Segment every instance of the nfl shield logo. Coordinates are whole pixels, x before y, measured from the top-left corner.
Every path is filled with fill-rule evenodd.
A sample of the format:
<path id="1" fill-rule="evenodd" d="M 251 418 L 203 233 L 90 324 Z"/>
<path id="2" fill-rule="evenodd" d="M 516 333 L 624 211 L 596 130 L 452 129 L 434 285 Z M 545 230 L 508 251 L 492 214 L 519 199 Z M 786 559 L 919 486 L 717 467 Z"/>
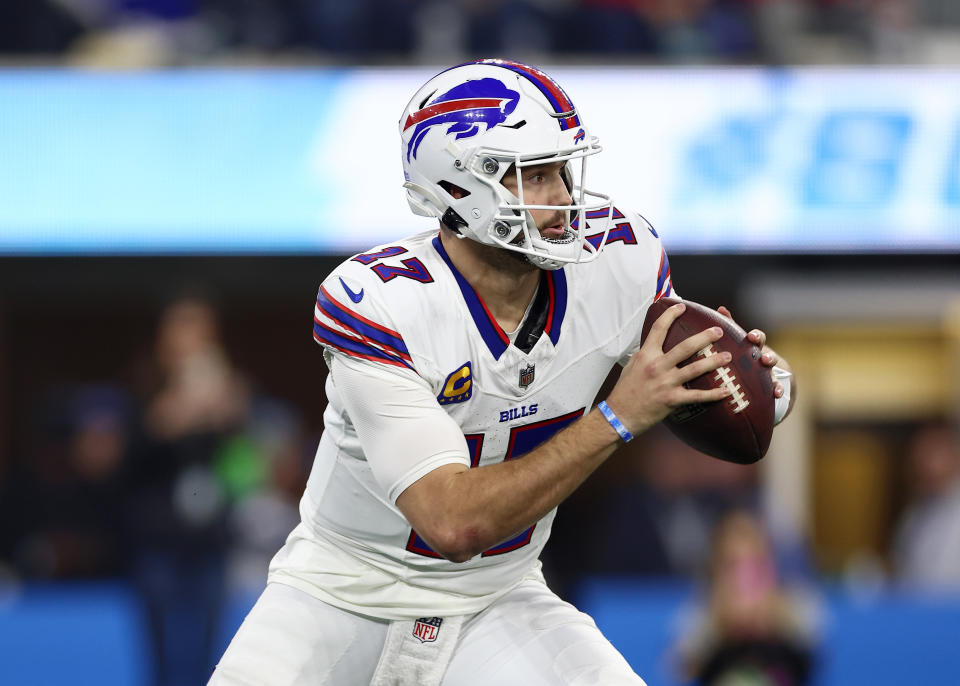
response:
<path id="1" fill-rule="evenodd" d="M 413 632 L 413 636 L 418 639 L 421 643 L 432 642 L 436 641 L 443 618 L 435 617 L 429 618 L 420 618 L 415 621 Z"/>
<path id="2" fill-rule="evenodd" d="M 519 386 L 524 389 L 533 383 L 535 372 L 535 364 L 530 364 L 524 367 L 521 367 L 519 375 Z"/>

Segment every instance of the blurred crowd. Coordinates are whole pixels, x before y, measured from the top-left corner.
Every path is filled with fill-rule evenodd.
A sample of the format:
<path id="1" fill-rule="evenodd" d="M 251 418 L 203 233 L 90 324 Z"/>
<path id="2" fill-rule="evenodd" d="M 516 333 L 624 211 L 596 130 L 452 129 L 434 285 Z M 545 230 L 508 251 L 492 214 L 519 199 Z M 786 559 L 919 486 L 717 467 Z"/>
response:
<path id="1" fill-rule="evenodd" d="M 312 455 L 296 410 L 282 401 L 258 395 L 252 384 L 232 363 L 220 336 L 216 309 L 202 298 L 190 296 L 177 299 L 164 309 L 157 326 L 154 347 L 131 385 L 99 384 L 56 390 L 36 409 L 29 455 L 15 455 L 0 477 L 0 569 L 9 580 L 126 579 L 144 601 L 156 654 L 157 685 L 203 683 L 208 675 L 219 622 L 228 598 L 258 593 L 265 584 L 267 564 L 299 518 L 297 505 Z"/>
<path id="2" fill-rule="evenodd" d="M 87 384 L 53 393 L 37 410 L 30 455 L 13 456 L 0 480 L 0 570 L 9 578 L 26 580 L 124 578 L 141 594 L 155 648 L 156 684 L 201 683 L 210 666 L 219 622 L 229 598 L 256 595 L 265 583 L 267 563 L 299 518 L 297 508 L 317 437 L 309 435 L 296 408 L 282 400 L 264 396 L 234 362 L 220 332 L 216 306 L 192 294 L 170 302 L 159 315 L 151 349 L 129 384 Z M 685 446 L 662 429 L 644 435 L 564 505 L 544 557 L 546 574 L 561 593 L 575 593 L 577 580 L 592 574 L 622 574 L 699 580 L 703 591 L 676 648 L 677 673 L 698 683 L 719 683 L 732 675 L 777 674 L 778 684 L 807 684 L 816 652 L 816 627 L 805 593 L 816 585 L 816 564 L 801 534 L 772 530 L 762 503 L 760 465 L 741 466 L 710 459 Z M 903 457 L 908 497 L 889 544 L 889 575 L 902 584 L 929 589 L 960 589 L 960 441 L 951 425 L 939 424 L 918 428 Z"/>
<path id="3" fill-rule="evenodd" d="M 37 405 L 32 426 L 21 428 L 28 450 L 0 461 L 0 581 L 124 579 L 140 594 L 150 622 L 157 686 L 204 682 L 215 657 L 218 623 L 230 598 L 258 593 L 265 583 L 268 562 L 299 519 L 297 507 L 317 444 L 298 406 L 265 394 L 234 361 L 218 325 L 218 308 L 202 295 L 191 295 L 174 300 L 159 314 L 152 343 L 129 383 L 109 379 L 53 390 Z M 960 1 L 943 0 L 35 0 L 28 3 L 0 3 L 0 60 L 36 60 L 105 67 L 153 67 L 275 59 L 344 64 L 394 61 L 442 63 L 482 55 L 565 60 L 752 63 L 945 62 L 960 60 Z M 705 458 L 660 430 L 631 443 L 628 456 L 612 461 L 562 507 L 543 561 L 552 586 L 571 597 L 583 576 L 616 574 L 696 580 L 700 591 L 673 652 L 678 679 L 700 683 L 807 684 L 816 665 L 817 631 L 808 595 L 819 574 L 804 532 L 774 530 L 761 494 L 761 465 L 739 466 Z M 954 425 L 940 422 L 917 427 L 901 453 L 903 497 L 880 561 L 885 583 L 912 589 L 960 592 L 960 437 Z"/>
<path id="4" fill-rule="evenodd" d="M 269 560 L 299 519 L 297 504 L 309 471 L 316 442 L 294 404 L 259 393 L 256 383 L 235 364 L 220 329 L 218 308 L 202 296 L 189 295 L 172 300 L 159 314 L 150 347 L 128 383 L 84 384 L 51 392 L 33 414 L 28 454 L 10 456 L 0 477 L 0 576 L 12 580 L 124 579 L 140 594 L 150 622 L 157 686 L 203 682 L 215 656 L 218 625 L 231 597 L 253 597 L 264 587 Z M 575 596 L 578 581 L 589 575 L 625 575 L 692 580 L 702 590 L 675 648 L 677 678 L 707 684 L 750 677 L 750 683 L 805 684 L 815 664 L 817 631 L 808 596 L 817 584 L 816 562 L 802 532 L 775 530 L 761 496 L 761 464 L 745 466 L 713 460 L 680 443 L 663 428 L 643 434 L 562 506 L 543 563 L 550 582 L 562 595 Z M 960 590 L 960 437 L 949 423 L 919 426 L 902 454 L 905 499 L 886 552 L 889 582 L 922 589 Z"/>
<path id="5" fill-rule="evenodd" d="M 950 0 L 350 0 L 36 0 L 30 3 L 0 3 L 0 54 L 64 58 L 73 63 L 110 67 L 150 67 L 265 58 L 343 63 L 391 61 L 442 63 L 473 56 L 500 55 L 525 58 L 549 56 L 550 60 L 629 59 L 663 62 L 792 63 L 948 62 L 957 60 L 957 32 L 960 28 L 960 5 Z"/>

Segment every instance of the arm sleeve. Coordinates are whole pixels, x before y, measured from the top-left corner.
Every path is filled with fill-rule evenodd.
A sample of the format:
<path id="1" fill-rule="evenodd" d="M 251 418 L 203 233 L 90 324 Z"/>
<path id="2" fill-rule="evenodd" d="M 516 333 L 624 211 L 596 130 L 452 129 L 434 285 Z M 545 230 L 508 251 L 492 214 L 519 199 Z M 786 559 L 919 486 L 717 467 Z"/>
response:
<path id="1" fill-rule="evenodd" d="M 375 478 L 392 502 L 410 485 L 436 468 L 448 464 L 470 465 L 468 448 L 460 426 L 441 408 L 426 382 L 414 373 L 404 370 L 395 370 L 333 353 L 328 361 L 333 381 L 355 429 L 367 460 Z"/>

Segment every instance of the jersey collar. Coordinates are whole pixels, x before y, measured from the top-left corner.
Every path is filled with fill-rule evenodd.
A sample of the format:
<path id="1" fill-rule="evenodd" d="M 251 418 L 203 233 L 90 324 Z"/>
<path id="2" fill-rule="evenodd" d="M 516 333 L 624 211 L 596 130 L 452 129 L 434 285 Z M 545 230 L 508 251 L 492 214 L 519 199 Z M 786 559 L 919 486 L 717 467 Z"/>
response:
<path id="1" fill-rule="evenodd" d="M 499 360 L 510 345 L 510 339 L 495 320 L 478 294 L 453 264 L 444 248 L 438 234 L 432 241 L 434 248 L 449 268 L 460 289 L 468 309 L 482 338 L 495 359 Z M 567 285 L 564 270 L 541 271 L 541 290 L 546 289 L 547 295 L 543 304 L 537 296 L 532 310 L 528 315 L 527 320 L 538 320 L 544 323 L 541 331 L 532 332 L 534 339 L 544 332 L 549 336 L 555 347 L 558 343 L 567 303 Z M 536 311 L 543 307 L 547 308 L 545 313 Z"/>

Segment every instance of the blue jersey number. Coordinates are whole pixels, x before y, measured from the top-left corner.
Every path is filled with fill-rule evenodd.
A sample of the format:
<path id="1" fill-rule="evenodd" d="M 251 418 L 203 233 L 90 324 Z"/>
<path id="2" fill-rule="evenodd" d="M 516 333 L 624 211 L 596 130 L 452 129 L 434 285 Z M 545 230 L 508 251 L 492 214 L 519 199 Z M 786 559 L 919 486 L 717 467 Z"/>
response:
<path id="1" fill-rule="evenodd" d="M 560 416 L 512 428 L 504 461 L 517 458 L 531 451 L 583 415 L 584 408 Z M 530 543 L 536 524 L 515 537 L 484 552 L 483 557 L 498 555 L 518 549 Z M 418 554 L 436 558 L 441 557 L 412 529 L 405 549 Z M 472 467 L 478 467 L 484 438 L 483 434 L 470 434 L 465 436 L 470 453 Z"/>
<path id="2" fill-rule="evenodd" d="M 391 246 L 381 250 L 357 255 L 351 261 L 356 261 L 367 266 L 382 259 L 406 253 L 408 251 L 404 248 L 399 246 Z"/>
<path id="3" fill-rule="evenodd" d="M 406 253 L 406 249 L 399 246 L 391 246 L 378 251 L 356 255 L 352 260 L 370 267 L 384 283 L 399 277 L 409 278 L 422 283 L 433 283 L 433 278 L 419 259 L 415 258 L 410 258 L 400 261 L 405 266 L 401 267 L 381 263 L 383 259 L 397 256 Z"/>
<path id="4" fill-rule="evenodd" d="M 384 264 L 377 264 L 372 267 L 373 271 L 380 277 L 382 281 L 387 282 L 399 276 L 413 279 L 423 283 L 431 283 L 433 280 L 426 268 L 416 257 L 402 260 L 404 267 L 400 267 Z"/>

